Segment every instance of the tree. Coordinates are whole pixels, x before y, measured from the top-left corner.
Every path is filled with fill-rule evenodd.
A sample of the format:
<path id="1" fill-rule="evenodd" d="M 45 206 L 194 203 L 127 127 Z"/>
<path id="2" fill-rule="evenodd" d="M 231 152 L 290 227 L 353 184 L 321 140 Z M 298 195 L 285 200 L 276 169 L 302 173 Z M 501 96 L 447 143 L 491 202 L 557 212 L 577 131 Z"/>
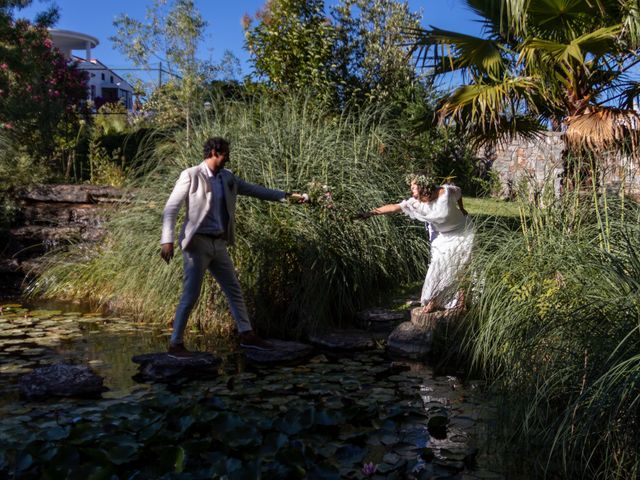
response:
<path id="1" fill-rule="evenodd" d="M 640 83 L 630 75 L 639 61 L 640 10 L 636 0 L 509 0 L 502 2 L 487 0 L 466 0 L 467 5 L 481 17 L 486 35 L 477 37 L 435 28 L 411 30 L 412 43 L 424 65 L 432 69 L 435 75 L 462 72 L 467 81 L 444 98 L 439 109 L 440 117 L 468 126 L 479 143 L 500 141 L 516 135 L 532 136 L 552 125 L 566 129 L 568 148 L 599 150 L 621 147 L 629 136 L 638 141 L 638 114 L 631 108 L 640 91 Z"/>
<path id="2" fill-rule="evenodd" d="M 402 46 L 403 30 L 419 27 L 420 16 L 410 12 L 407 2 L 391 0 L 342 0 L 331 10 L 331 16 L 326 15 L 324 0 L 269 0 L 253 19 L 247 15 L 244 22 L 246 39 L 245 46 L 249 50 L 258 78 L 265 80 L 278 91 L 313 90 L 343 106 L 348 102 L 361 103 L 365 101 L 387 99 L 403 89 L 411 86 L 416 78 L 408 47 Z"/>
<path id="3" fill-rule="evenodd" d="M 419 27 L 421 16 L 410 11 L 407 2 L 388 0 L 342 0 L 333 9 L 332 13 L 337 34 L 334 49 L 334 75 L 338 80 L 341 97 L 346 100 L 377 100 L 388 99 L 404 89 L 409 88 L 417 79 L 409 48 L 403 45 L 405 31 Z"/>
<path id="4" fill-rule="evenodd" d="M 265 5 L 256 15 L 254 19 L 247 15 L 244 19 L 245 39 L 245 47 L 249 52 L 254 65 L 256 76 L 265 80 L 277 90 L 286 91 L 310 89 L 323 96 L 331 92 L 333 84 L 331 70 L 335 30 L 324 13 L 324 0 L 268 0 Z"/>
<path id="5" fill-rule="evenodd" d="M 14 10 L 27 6 L 31 2 L 14 0 L 0 2 L 0 121 L 5 129 L 13 130 L 14 134 L 32 155 L 44 157 L 50 161 L 54 160 L 56 148 L 67 143 L 68 138 L 75 137 L 81 120 L 78 114 L 83 112 L 87 94 L 86 73 L 70 62 L 53 46 L 47 28 L 57 20 L 56 9 L 46 11 L 38 16 L 35 25 L 26 20 L 14 20 Z"/>
<path id="6" fill-rule="evenodd" d="M 167 81 L 168 85 L 153 95 L 157 100 L 153 104 L 159 119 L 188 119 L 190 109 L 199 104 L 208 66 L 197 58 L 196 53 L 204 34 L 206 23 L 197 9 L 193 0 L 154 0 L 152 6 L 148 8 L 145 21 L 134 19 L 125 14 L 119 15 L 114 22 L 117 31 L 116 35 L 110 38 L 114 45 L 136 65 L 151 69 L 152 61 L 159 61 L 161 70 L 165 66 L 172 75 Z M 171 101 L 165 102 L 160 98 L 165 91 L 170 93 Z M 171 108 L 171 112 L 164 112 L 163 107 Z"/>

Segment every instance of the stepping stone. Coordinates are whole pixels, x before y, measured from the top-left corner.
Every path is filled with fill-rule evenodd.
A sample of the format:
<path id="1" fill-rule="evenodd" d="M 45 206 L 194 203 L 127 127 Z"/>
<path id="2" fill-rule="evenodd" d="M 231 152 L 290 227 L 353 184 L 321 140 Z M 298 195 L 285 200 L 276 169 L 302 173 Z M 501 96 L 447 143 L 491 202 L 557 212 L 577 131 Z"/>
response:
<path id="1" fill-rule="evenodd" d="M 456 328 L 462 316 L 459 310 L 441 310 L 428 313 L 423 313 L 423 307 L 411 309 L 411 322 L 418 326 L 432 330 L 438 330 L 444 328 Z"/>
<path id="2" fill-rule="evenodd" d="M 274 339 L 268 339 L 269 342 L 273 344 L 275 348 L 272 350 L 260 350 L 249 348 L 242 348 L 245 355 L 252 362 L 263 364 L 288 363 L 292 363 L 304 360 L 310 356 L 313 352 L 313 346 L 297 342 L 293 342 Z"/>
<path id="3" fill-rule="evenodd" d="M 363 329 L 370 332 L 389 333 L 400 324 L 409 319 L 408 311 L 401 311 L 378 309 L 369 309 L 357 313 L 356 319 L 358 326 Z"/>
<path id="4" fill-rule="evenodd" d="M 371 349 L 375 347 L 375 343 L 371 333 L 361 330 L 337 330 L 314 333 L 309 335 L 310 342 L 317 346 L 333 350 L 343 350 L 353 351 Z"/>
<path id="5" fill-rule="evenodd" d="M 53 396 L 60 397 L 99 397 L 107 388 L 103 386 L 103 378 L 95 374 L 89 367 L 82 365 L 58 364 L 44 367 L 39 367 L 20 378 L 19 385 L 21 398 L 34 399 Z"/>
<path id="6" fill-rule="evenodd" d="M 414 359 L 423 358 L 431 352 L 433 333 L 431 329 L 415 324 L 410 320 L 399 325 L 392 331 L 387 340 L 387 348 L 390 353 L 405 357 Z"/>
<path id="7" fill-rule="evenodd" d="M 150 381 L 165 382 L 169 383 L 180 380 L 213 378 L 219 375 L 218 368 L 221 362 L 220 358 L 206 352 L 194 352 L 193 356 L 187 358 L 179 359 L 170 357 L 166 352 L 138 355 L 131 358 L 133 362 L 139 364 L 139 373 L 133 378 L 139 381 Z"/>

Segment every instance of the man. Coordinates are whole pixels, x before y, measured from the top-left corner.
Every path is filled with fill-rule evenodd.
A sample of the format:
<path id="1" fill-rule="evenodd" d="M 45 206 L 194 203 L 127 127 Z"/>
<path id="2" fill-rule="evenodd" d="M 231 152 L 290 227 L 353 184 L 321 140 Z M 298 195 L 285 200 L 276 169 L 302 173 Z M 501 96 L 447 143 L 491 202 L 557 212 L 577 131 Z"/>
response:
<path id="1" fill-rule="evenodd" d="M 169 348 L 169 355 L 175 358 L 187 358 L 192 355 L 184 346 L 183 335 L 189 315 L 199 297 L 202 282 L 206 268 L 210 271 L 227 297 L 239 334 L 241 347 L 265 350 L 273 350 L 273 345 L 259 337 L 253 331 L 234 266 L 227 250 L 227 245 L 233 245 L 235 238 L 235 214 L 236 198 L 238 194 L 252 196 L 263 200 L 305 202 L 305 196 L 267 188 L 243 181 L 223 166 L 229 161 L 229 142 L 222 138 L 216 137 L 207 140 L 204 145 L 204 160 L 200 165 L 183 170 L 164 208 L 161 244 L 161 257 L 168 263 L 174 255 L 174 233 L 177 215 L 183 201 L 186 206 L 186 217 L 180 233 L 179 240 L 183 255 L 184 268 L 183 291 L 175 314 Z"/>

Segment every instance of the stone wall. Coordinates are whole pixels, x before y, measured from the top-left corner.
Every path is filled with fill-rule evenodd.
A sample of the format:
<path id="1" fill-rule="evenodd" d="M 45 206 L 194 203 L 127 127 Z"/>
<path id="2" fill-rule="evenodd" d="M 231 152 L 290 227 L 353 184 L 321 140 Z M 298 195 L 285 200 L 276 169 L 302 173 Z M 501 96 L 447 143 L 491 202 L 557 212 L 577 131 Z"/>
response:
<path id="1" fill-rule="evenodd" d="M 91 185 L 43 185 L 26 188 L 17 193 L 16 200 L 19 207 L 14 223 L 8 234 L 0 243 L 0 275 L 4 279 L 0 283 L 0 297 L 20 294 L 20 284 L 25 275 L 38 271 L 44 255 L 53 250 L 66 249 L 71 243 L 84 242 L 94 242 L 102 238 L 104 231 L 103 225 L 111 208 L 130 198 L 122 189 Z"/>
<path id="2" fill-rule="evenodd" d="M 519 139 L 484 152 L 480 155 L 492 164 L 492 169 L 499 177 L 501 187 L 500 196 L 512 199 L 518 191 L 526 190 L 533 199 L 539 197 L 544 188 L 552 189 L 556 196 L 560 193 L 563 168 L 562 161 L 562 152 L 564 147 L 563 134 L 559 132 L 546 132 L 542 138 L 531 140 Z M 640 165 L 637 160 L 625 157 L 621 158 L 615 155 L 604 155 L 600 162 L 602 176 L 598 181 L 604 183 L 611 192 L 618 192 L 624 183 L 626 194 L 640 197 Z"/>

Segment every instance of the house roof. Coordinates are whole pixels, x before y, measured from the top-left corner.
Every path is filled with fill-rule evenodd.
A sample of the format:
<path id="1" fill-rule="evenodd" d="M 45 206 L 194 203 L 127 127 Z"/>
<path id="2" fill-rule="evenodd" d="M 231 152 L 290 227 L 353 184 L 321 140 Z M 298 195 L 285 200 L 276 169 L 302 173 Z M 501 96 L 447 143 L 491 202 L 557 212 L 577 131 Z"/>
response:
<path id="1" fill-rule="evenodd" d="M 93 36 L 78 32 L 58 29 L 50 29 L 49 32 L 54 44 L 61 50 L 85 50 L 88 42 L 91 48 L 95 48 L 99 44 L 99 40 Z"/>

